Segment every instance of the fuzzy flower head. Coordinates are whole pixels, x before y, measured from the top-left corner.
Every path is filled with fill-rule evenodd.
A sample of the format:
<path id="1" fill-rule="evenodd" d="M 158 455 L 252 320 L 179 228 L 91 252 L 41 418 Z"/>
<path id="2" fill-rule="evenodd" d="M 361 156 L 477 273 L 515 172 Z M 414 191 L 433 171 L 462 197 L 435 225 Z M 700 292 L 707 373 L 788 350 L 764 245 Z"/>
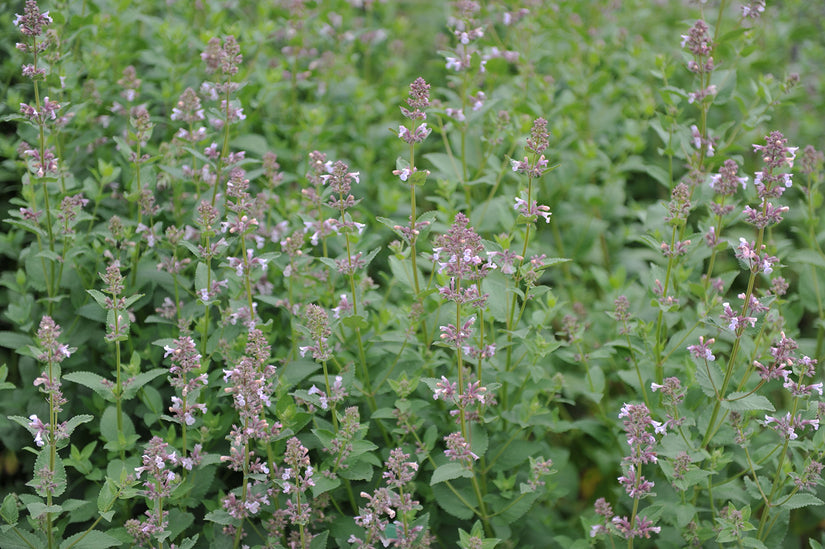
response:
<path id="1" fill-rule="evenodd" d="M 715 341 L 714 337 L 707 340 L 701 335 L 699 338 L 699 344 L 690 345 L 686 348 L 694 358 L 701 361 L 715 361 L 716 358 L 711 351 L 711 346 Z"/>
<path id="2" fill-rule="evenodd" d="M 686 49 L 695 57 L 699 58 L 709 56 L 713 49 L 712 38 L 707 24 L 702 20 L 697 20 L 695 24 L 691 28 L 686 35 L 681 36 L 682 39 L 681 46 Z"/>
<path id="3" fill-rule="evenodd" d="M 764 13 L 766 5 L 765 0 L 749 0 L 741 6 L 742 18 L 757 19 Z"/>
<path id="4" fill-rule="evenodd" d="M 623 458 L 632 465 L 658 462 L 657 455 L 654 449 L 656 442 L 654 433 L 664 434 L 664 428 L 661 423 L 655 421 L 651 418 L 648 408 L 643 404 L 624 404 L 618 417 L 624 420 L 623 424 L 626 432 L 627 442 L 631 449 L 630 456 Z M 653 432 L 648 432 L 648 427 L 653 427 Z"/>
<path id="5" fill-rule="evenodd" d="M 781 132 L 775 130 L 765 137 L 765 145 L 757 144 L 753 145 L 754 152 L 760 154 L 764 165 L 763 171 L 757 172 L 754 184 L 757 189 L 759 197 L 763 199 L 781 196 L 785 189 L 792 186 L 792 174 L 779 172 L 782 168 L 793 169 L 798 147 L 787 147 L 787 140 Z"/>
<path id="6" fill-rule="evenodd" d="M 220 70 L 223 75 L 229 76 L 237 74 L 242 58 L 240 52 L 240 48 L 234 36 L 227 36 L 222 45 L 221 40 L 216 37 L 210 39 L 205 50 L 201 54 L 201 58 L 206 65 L 206 69 L 207 73 L 213 73 Z"/>
<path id="7" fill-rule="evenodd" d="M 422 78 L 420 77 L 410 84 L 410 90 L 409 95 L 406 101 L 410 109 L 404 107 L 400 107 L 402 114 L 407 118 L 413 120 L 422 119 L 426 119 L 428 115 L 423 111 L 430 105 L 429 94 L 430 85 Z"/>
<path id="8" fill-rule="evenodd" d="M 547 120 L 541 117 L 540 117 L 535 120 L 531 129 L 531 134 L 527 141 L 527 150 L 536 154 L 540 154 L 547 150 L 549 146 L 549 138 L 550 134 L 547 128 L 548 124 Z"/>
<path id="9" fill-rule="evenodd" d="M 311 352 L 313 358 L 319 361 L 327 360 L 331 355 L 331 351 L 328 345 L 327 340 L 331 334 L 328 313 L 320 306 L 313 304 L 308 304 L 304 311 L 304 322 L 313 344 L 309 346 L 299 347 L 301 356 L 305 355 L 307 351 Z"/>
<path id="10" fill-rule="evenodd" d="M 438 272 L 448 276 L 468 280 L 476 280 L 484 277 L 492 264 L 484 262 L 480 255 L 484 252 L 481 238 L 469 224 L 469 220 L 463 213 L 458 213 L 455 217 L 453 224 L 445 234 L 438 236 L 435 240 L 433 259 L 438 266 Z"/>
<path id="11" fill-rule="evenodd" d="M 734 194 L 738 186 L 741 186 L 743 190 L 746 189 L 748 178 L 747 176 L 738 177 L 738 172 L 739 168 L 737 164 L 734 160 L 728 159 L 723 164 L 718 173 L 711 176 L 709 186 L 714 190 L 717 195 L 726 196 L 730 196 Z"/>
<path id="12" fill-rule="evenodd" d="M 351 188 L 351 183 L 360 183 L 360 172 L 349 172 L 349 166 L 340 160 L 333 163 L 331 172 L 320 176 L 323 183 L 331 188 L 333 192 L 343 197 L 349 195 Z"/>
<path id="13" fill-rule="evenodd" d="M 25 4 L 23 15 L 15 14 L 14 25 L 20 29 L 20 32 L 27 36 L 36 37 L 44 34 L 44 28 L 53 22 L 48 11 L 41 13 L 36 0 L 27 0 Z"/>

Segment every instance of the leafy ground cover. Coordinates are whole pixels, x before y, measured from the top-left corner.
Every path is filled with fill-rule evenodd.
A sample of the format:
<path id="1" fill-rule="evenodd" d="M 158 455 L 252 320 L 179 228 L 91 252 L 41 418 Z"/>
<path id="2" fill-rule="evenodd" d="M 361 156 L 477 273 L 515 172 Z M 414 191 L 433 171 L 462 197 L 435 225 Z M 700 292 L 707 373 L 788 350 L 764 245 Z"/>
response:
<path id="1" fill-rule="evenodd" d="M 2 199 L 0 313 L 0 548 L 399 547 L 524 548 L 614 546 L 821 547 L 825 404 L 821 368 L 825 338 L 825 260 L 822 219 L 823 7 L 814 2 L 483 1 L 396 1 L 158 2 L 109 0 L 46 3 L 0 2 Z"/>

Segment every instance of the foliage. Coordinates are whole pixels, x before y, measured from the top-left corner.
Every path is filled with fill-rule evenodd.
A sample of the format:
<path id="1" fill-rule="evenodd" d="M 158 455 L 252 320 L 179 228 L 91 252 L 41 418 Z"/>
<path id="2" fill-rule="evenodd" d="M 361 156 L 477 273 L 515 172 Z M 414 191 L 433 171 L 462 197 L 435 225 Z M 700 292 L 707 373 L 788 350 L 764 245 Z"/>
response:
<path id="1" fill-rule="evenodd" d="M 821 542 L 824 391 L 819 368 L 825 345 L 825 258 L 821 218 L 822 7 L 816 3 L 712 2 L 506 2 L 367 0 L 248 2 L 28 2 L 0 9 L 3 89 L 0 179 L 3 183 L 0 292 L 0 441 L 0 548 L 410 547 L 510 548 L 719 545 L 790 547 Z"/>

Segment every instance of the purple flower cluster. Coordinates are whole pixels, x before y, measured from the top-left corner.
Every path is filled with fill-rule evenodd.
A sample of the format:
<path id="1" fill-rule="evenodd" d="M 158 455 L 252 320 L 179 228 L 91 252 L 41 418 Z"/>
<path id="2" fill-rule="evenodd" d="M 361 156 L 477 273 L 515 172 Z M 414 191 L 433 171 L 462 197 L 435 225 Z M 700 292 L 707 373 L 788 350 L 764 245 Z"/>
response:
<path id="1" fill-rule="evenodd" d="M 313 304 L 308 304 L 304 311 L 304 321 L 310 337 L 313 343 L 308 346 L 303 346 L 299 348 L 301 356 L 304 356 L 307 352 L 311 352 L 312 357 L 317 361 L 322 362 L 328 360 L 331 355 L 331 349 L 328 344 L 328 339 L 331 334 L 329 323 L 328 313 L 320 306 Z"/>
<path id="2" fill-rule="evenodd" d="M 172 405 L 169 410 L 181 425 L 192 426 L 195 422 L 195 412 L 205 414 L 207 410 L 206 405 L 195 402 L 200 390 L 208 384 L 208 379 L 206 374 L 193 375 L 200 367 L 201 356 L 197 351 L 195 343 L 190 336 L 182 336 L 174 341 L 173 346 L 164 346 L 165 358 L 171 357 L 172 365 L 169 370 L 171 375 L 169 379 L 171 385 L 180 391 L 181 398 L 176 396 L 171 397 Z"/>
<path id="3" fill-rule="evenodd" d="M 662 527 L 654 526 L 653 521 L 644 516 L 636 514 L 638 500 L 650 495 L 655 484 L 641 475 L 642 465 L 659 462 L 655 449 L 656 441 L 654 434 L 665 434 L 666 427 L 651 418 L 648 408 L 643 404 L 624 404 L 619 415 L 623 422 L 628 444 L 631 449 L 630 455 L 624 458 L 626 464 L 624 474 L 617 479 L 627 493 L 634 501 L 632 517 L 615 516 L 609 503 L 603 497 L 595 502 L 596 514 L 602 517 L 601 522 L 591 527 L 591 537 L 608 534 L 616 532 L 627 539 L 638 538 L 649 538 L 651 534 L 660 532 Z M 673 393 L 679 392 L 679 382 L 674 378 L 656 388 Z M 652 426 L 653 432 L 648 431 Z"/>
<path id="4" fill-rule="evenodd" d="M 414 479 L 419 467 L 417 462 L 409 461 L 410 455 L 395 447 L 385 463 L 385 470 L 382 477 L 386 482 L 386 487 L 379 487 L 371 494 L 363 492 L 359 495 L 367 500 L 367 506 L 359 508 L 359 515 L 355 517 L 355 524 L 364 529 L 364 538 L 351 535 L 347 541 L 360 549 L 376 549 L 389 546 L 412 549 L 429 547 L 423 526 L 412 526 L 410 522 L 414 511 L 420 508 L 418 501 L 413 500 L 411 492 L 404 489 Z M 391 530 L 387 529 L 391 521 L 395 528 Z"/>

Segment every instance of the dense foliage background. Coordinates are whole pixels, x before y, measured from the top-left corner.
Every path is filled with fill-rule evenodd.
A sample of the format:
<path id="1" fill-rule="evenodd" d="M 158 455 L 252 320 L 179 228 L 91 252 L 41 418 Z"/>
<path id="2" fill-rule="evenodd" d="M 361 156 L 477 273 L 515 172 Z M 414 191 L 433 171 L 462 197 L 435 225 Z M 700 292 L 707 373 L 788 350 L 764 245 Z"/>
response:
<path id="1" fill-rule="evenodd" d="M 821 155 L 825 112 L 825 4 L 803 1 L 749 2 L 594 1 L 375 1 L 167 2 L 86 0 L 32 4 L 0 1 L 0 220 L 0 365 L 0 547 L 382 547 L 583 547 L 598 545 L 800 547 L 822 541 L 822 468 L 825 434 L 818 431 L 825 325 Z M 727 161 L 736 162 L 730 177 L 749 177 L 733 196 L 720 196 L 718 178 Z M 783 208 L 760 228 L 744 208 L 768 209 L 770 199 Z M 707 55 L 690 48 L 699 19 L 707 23 Z M 42 29 L 26 34 L 22 15 L 49 11 Z M 768 180 L 766 196 L 753 183 Z"/>

